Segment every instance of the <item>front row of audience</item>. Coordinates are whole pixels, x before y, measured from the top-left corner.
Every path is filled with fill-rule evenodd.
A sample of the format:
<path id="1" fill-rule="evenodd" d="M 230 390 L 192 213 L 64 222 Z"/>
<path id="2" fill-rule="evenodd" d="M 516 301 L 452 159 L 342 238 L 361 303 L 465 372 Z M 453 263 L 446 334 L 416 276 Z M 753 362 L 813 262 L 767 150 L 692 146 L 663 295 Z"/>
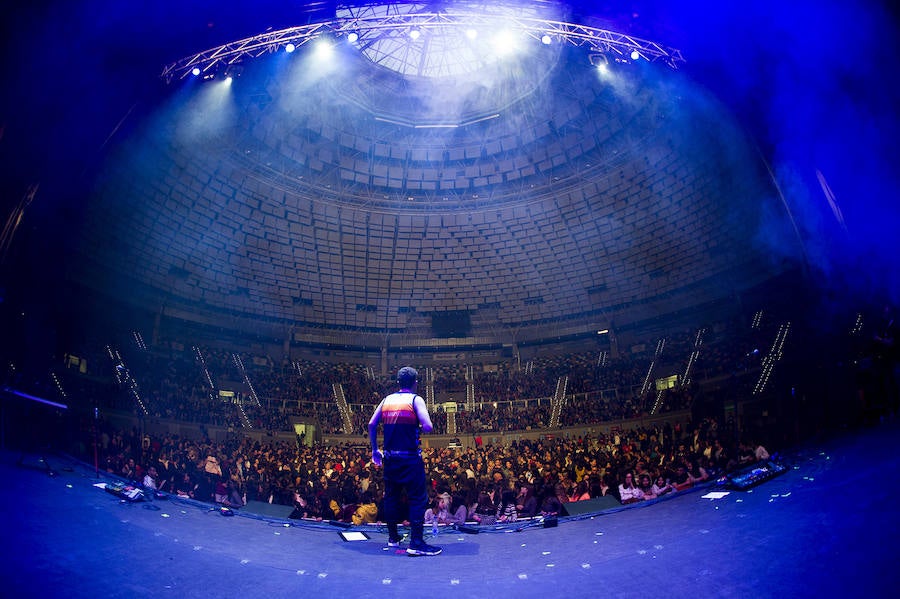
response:
<path id="1" fill-rule="evenodd" d="M 425 515 L 425 522 L 448 525 L 466 522 L 489 525 L 539 516 L 567 515 L 565 504 L 609 496 L 626 505 L 670 495 L 721 475 L 724 471 L 769 456 L 761 445 L 735 445 L 719 436 L 717 423 L 712 418 L 682 430 L 677 426 L 671 435 L 656 429 L 624 431 L 613 436 L 518 441 L 506 447 L 490 445 L 456 449 L 428 447 L 423 450 L 432 502 Z M 103 431 L 99 444 L 107 470 L 154 490 L 234 508 L 244 507 L 250 500 L 293 506 L 292 517 L 341 521 L 358 524 L 381 521 L 384 486 L 381 469 L 374 466 L 366 449 L 349 445 L 308 447 L 286 442 L 262 442 L 239 436 L 215 444 L 208 439 L 190 440 L 171 435 L 160 438 L 124 431 Z M 89 444 L 81 444 L 86 454 Z"/>

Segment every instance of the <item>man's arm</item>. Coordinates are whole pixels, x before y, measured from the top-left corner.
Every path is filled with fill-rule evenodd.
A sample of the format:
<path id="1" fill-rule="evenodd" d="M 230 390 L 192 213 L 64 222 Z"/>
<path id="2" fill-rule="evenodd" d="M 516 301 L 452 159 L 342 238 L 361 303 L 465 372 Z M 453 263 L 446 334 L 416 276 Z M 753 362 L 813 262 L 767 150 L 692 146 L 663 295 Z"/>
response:
<path id="1" fill-rule="evenodd" d="M 372 459 L 376 466 L 382 465 L 381 464 L 382 453 L 378 450 L 377 437 L 378 425 L 381 419 L 383 400 L 376 408 L 368 424 L 369 438 L 372 451 Z"/>
<path id="2" fill-rule="evenodd" d="M 429 415 L 427 409 L 424 399 L 420 396 L 416 395 L 413 401 L 413 406 L 423 431 L 427 433 L 433 431 L 433 425 Z"/>

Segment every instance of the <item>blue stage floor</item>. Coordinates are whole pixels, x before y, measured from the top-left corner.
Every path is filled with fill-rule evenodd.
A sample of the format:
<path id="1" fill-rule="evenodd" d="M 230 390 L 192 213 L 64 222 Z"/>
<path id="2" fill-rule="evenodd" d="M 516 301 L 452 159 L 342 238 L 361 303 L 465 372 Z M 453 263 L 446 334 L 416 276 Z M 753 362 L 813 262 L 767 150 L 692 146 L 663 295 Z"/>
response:
<path id="1" fill-rule="evenodd" d="M 393 596 L 466 597 L 552 596 L 663 597 L 817 597 L 862 596 L 899 587 L 900 521 L 893 506 L 900 488 L 900 462 L 896 457 L 900 423 L 892 421 L 791 453 L 782 459 L 789 472 L 745 492 L 732 492 L 717 501 L 702 497 L 711 487 L 652 504 L 581 519 L 560 519 L 558 527 L 472 534 L 444 530 L 432 542 L 445 548 L 441 556 L 414 559 L 383 547 L 387 535 L 372 529 L 370 541 L 343 542 L 333 526 L 309 527 L 283 520 L 242 515 L 228 517 L 199 504 L 168 500 L 128 503 L 94 486 L 109 479 L 94 477 L 94 470 L 56 456 L 46 460 L 58 476 L 48 476 L 37 456 L 2 453 L 3 591 L 5 597 L 385 597 Z"/>

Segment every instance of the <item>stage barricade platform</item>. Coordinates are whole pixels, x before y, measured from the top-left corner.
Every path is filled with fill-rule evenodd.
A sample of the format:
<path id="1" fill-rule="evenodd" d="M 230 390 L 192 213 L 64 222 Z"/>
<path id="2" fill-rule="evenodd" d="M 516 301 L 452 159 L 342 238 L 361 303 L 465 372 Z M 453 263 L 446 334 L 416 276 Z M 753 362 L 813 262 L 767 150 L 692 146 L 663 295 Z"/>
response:
<path id="1" fill-rule="evenodd" d="M 294 508 L 290 506 L 251 500 L 239 510 L 247 513 L 267 517 L 282 519 L 288 519 Z"/>
<path id="2" fill-rule="evenodd" d="M 605 496 L 582 501 L 563 503 L 561 516 L 580 516 L 588 514 L 598 513 L 610 509 L 623 507 L 616 497 L 612 496 Z"/>

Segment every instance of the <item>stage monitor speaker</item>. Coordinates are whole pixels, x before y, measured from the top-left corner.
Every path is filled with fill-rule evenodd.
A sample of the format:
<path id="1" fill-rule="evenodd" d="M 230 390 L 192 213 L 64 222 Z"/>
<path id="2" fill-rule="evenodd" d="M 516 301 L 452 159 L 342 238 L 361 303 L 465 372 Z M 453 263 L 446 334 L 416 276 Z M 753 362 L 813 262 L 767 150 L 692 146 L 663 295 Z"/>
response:
<path id="1" fill-rule="evenodd" d="M 270 504 L 266 502 L 255 501 L 251 500 L 247 504 L 242 510 L 246 512 L 263 516 L 272 517 L 283 519 L 288 519 L 294 508 L 290 506 L 275 504 Z"/>
<path id="2" fill-rule="evenodd" d="M 574 516 L 601 512 L 608 509 L 616 507 L 621 507 L 621 504 L 615 496 L 604 496 L 587 500 L 574 502 L 564 503 L 562 507 L 562 515 L 569 516 Z"/>

